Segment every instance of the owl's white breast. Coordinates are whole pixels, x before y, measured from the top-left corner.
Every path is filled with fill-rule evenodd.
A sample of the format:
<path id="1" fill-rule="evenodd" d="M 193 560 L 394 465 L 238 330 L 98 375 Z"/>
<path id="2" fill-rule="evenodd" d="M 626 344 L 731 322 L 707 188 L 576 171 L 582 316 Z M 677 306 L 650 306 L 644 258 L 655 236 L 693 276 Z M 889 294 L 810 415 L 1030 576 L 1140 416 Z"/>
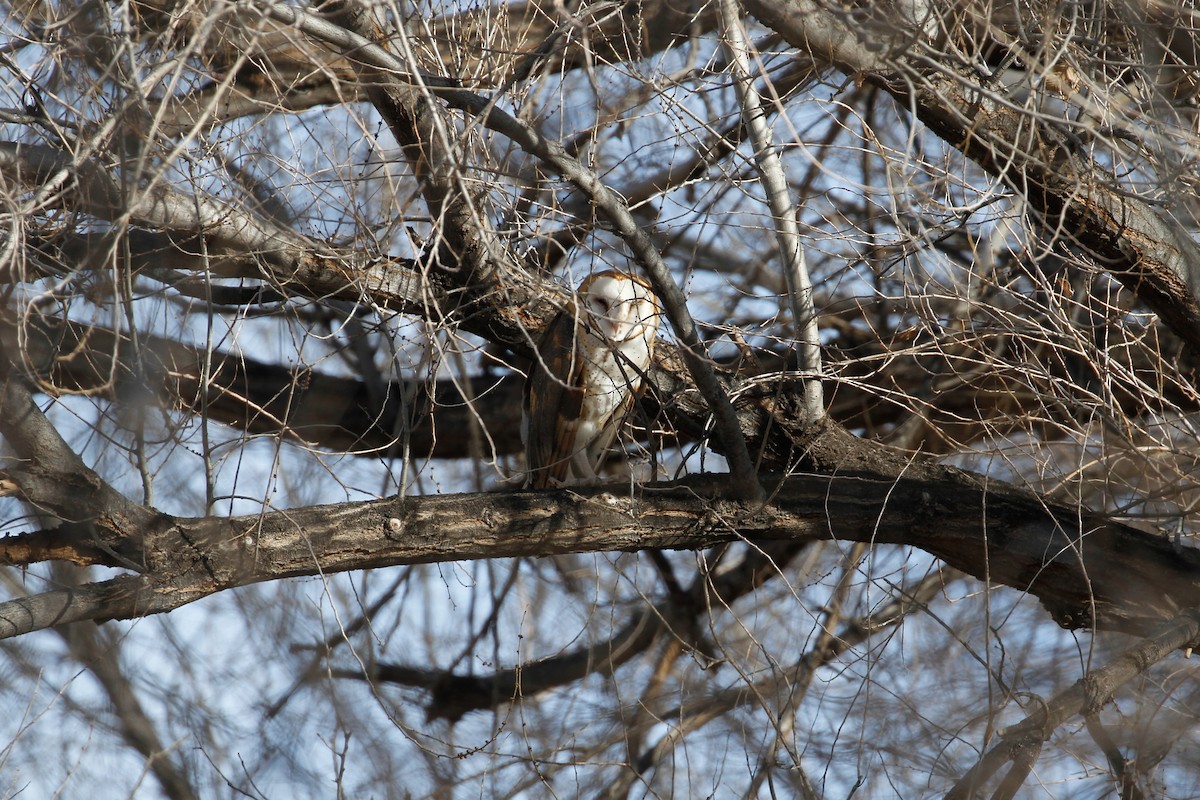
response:
<path id="1" fill-rule="evenodd" d="M 633 387 L 640 385 L 642 375 L 650 363 L 650 342 L 647 335 L 640 335 L 614 346 L 588 331 L 585 351 L 588 355 L 584 367 L 584 385 L 586 389 L 582 419 L 587 421 L 587 430 L 581 430 L 580 441 L 589 441 L 611 418 L 615 412 L 622 408 Z"/>

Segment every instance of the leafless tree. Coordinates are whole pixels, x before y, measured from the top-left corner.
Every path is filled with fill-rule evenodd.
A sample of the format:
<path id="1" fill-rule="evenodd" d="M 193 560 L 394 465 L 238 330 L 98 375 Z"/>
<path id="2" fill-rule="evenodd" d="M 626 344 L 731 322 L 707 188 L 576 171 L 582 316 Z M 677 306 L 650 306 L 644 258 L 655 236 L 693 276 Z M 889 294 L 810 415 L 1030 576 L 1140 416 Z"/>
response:
<path id="1" fill-rule="evenodd" d="M 716 2 L 286 3 L 269 0 L 30 0 L 5 7 L 0 45 L 0 492 L 2 496 L 0 796 L 329 797 L 767 797 L 1196 797 L 1200 779 L 1194 646 L 1200 646 L 1200 554 L 1194 545 L 1200 496 L 1200 12 L 1191 1 L 720 0 Z M 615 266 L 651 281 L 669 322 L 603 484 L 526 492 L 519 432 L 522 384 L 541 331 L 586 274 Z"/>

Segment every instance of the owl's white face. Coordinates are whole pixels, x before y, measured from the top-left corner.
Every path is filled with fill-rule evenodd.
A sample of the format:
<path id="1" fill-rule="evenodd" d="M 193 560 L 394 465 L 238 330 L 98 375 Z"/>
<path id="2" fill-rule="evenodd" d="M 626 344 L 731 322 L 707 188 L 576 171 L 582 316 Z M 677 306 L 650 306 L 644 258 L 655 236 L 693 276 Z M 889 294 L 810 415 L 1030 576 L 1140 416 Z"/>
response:
<path id="1" fill-rule="evenodd" d="M 600 338 L 616 346 L 636 340 L 652 342 L 660 322 L 660 312 L 657 301 L 649 287 L 642 279 L 622 273 L 604 272 L 591 276 L 580 288 L 580 300 L 590 328 L 599 333 Z"/>

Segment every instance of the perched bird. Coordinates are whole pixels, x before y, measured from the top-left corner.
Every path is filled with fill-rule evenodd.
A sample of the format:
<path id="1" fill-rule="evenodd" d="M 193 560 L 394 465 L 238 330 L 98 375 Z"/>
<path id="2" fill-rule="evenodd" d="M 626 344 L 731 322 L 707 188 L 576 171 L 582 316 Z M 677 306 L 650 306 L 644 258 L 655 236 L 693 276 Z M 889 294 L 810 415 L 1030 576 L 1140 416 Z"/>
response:
<path id="1" fill-rule="evenodd" d="M 642 385 L 644 372 L 650 363 L 661 315 L 660 305 L 647 282 L 635 276 L 612 270 L 593 274 L 584 280 L 571 304 L 550 323 L 541 340 L 525 386 L 522 431 L 529 473 L 528 488 L 546 488 L 596 480 L 604 458 Z"/>

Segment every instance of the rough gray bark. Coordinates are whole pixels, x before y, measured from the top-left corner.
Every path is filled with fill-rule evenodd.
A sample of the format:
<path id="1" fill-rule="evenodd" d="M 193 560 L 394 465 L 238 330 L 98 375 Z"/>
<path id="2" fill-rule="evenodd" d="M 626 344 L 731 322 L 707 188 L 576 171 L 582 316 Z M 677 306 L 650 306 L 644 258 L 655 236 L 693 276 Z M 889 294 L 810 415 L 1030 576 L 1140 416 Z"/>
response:
<path id="1" fill-rule="evenodd" d="M 979 578 L 1026 591 L 1037 597 L 1061 626 L 1139 632 L 1200 602 L 1200 558 L 1194 550 L 1176 550 L 1169 541 L 1074 509 L 1054 506 L 1001 485 L 945 469 L 942 479 L 886 479 L 864 474 L 763 476 L 768 506 L 750 509 L 736 499 L 726 478 L 701 475 L 672 484 L 648 484 L 629 496 L 627 485 L 549 492 L 504 492 L 415 497 L 305 508 L 243 517 L 183 519 L 161 516 L 138 530 L 137 552 L 117 558 L 83 538 L 53 552 L 59 558 L 133 568 L 137 575 L 0 604 L 1 639 L 65 622 L 137 617 L 170 610 L 222 590 L 263 581 L 397 565 L 588 552 L 702 548 L 739 540 L 805 542 L 828 539 L 918 547 Z M 31 556 L 26 542 L 46 535 L 43 531 L 4 540 L 0 563 L 20 563 Z"/>

